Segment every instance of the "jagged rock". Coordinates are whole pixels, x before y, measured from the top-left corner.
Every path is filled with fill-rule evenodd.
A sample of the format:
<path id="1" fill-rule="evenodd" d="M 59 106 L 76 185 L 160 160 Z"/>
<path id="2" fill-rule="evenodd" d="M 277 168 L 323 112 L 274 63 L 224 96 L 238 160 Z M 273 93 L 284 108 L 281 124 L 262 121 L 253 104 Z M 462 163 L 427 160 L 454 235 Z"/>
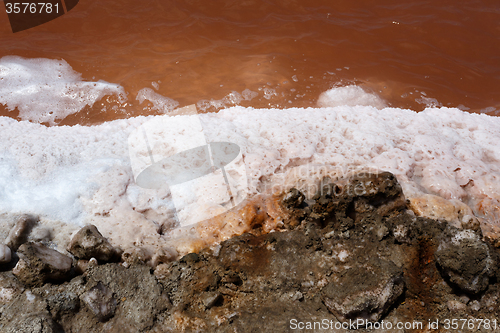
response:
<path id="1" fill-rule="evenodd" d="M 80 259 L 90 260 L 91 258 L 95 258 L 100 261 L 108 262 L 118 258 L 117 251 L 102 235 L 94 225 L 87 225 L 78 231 L 73 237 L 67 250 L 76 257 Z"/>
<path id="2" fill-rule="evenodd" d="M 0 264 L 3 264 L 8 263 L 11 261 L 12 257 L 11 249 L 7 245 L 3 244 L 0 244 Z"/>
<path id="3" fill-rule="evenodd" d="M 20 259 L 13 270 L 14 275 L 26 285 L 29 286 L 40 286 L 47 281 L 60 281 L 69 278 L 72 264 L 72 259 L 69 257 L 38 243 L 25 243 L 19 247 L 18 254 Z"/>
<path id="4" fill-rule="evenodd" d="M 344 272 L 339 278 L 339 282 L 329 283 L 323 290 L 323 300 L 329 311 L 333 313 L 337 318 L 341 322 L 360 319 L 374 321 L 378 321 L 381 317 L 402 293 L 404 289 L 404 283 L 402 271 L 390 261 L 380 260 L 375 260 L 376 265 L 371 264 L 358 267 L 353 267 Z"/>
<path id="5" fill-rule="evenodd" d="M 35 225 L 39 221 L 38 217 L 31 215 L 25 214 L 18 217 L 16 222 L 14 226 L 11 230 L 6 240 L 5 239 L 5 244 L 9 246 L 13 251 L 17 250 L 21 244 L 27 242 L 29 234 Z"/>
<path id="6" fill-rule="evenodd" d="M 206 293 L 205 293 L 201 296 L 202 300 L 203 303 L 206 309 L 210 309 L 223 299 L 222 296 L 223 295 L 219 292 L 208 292 Z"/>
<path id="7" fill-rule="evenodd" d="M 472 230 L 459 230 L 450 226 L 444 232 L 435 255 L 437 261 L 442 270 L 443 275 L 453 284 L 457 286 L 464 291 L 476 294 L 484 291 L 488 287 L 490 278 L 494 275 L 494 267 L 495 261 L 488 245 L 482 241 L 478 234 Z"/>
<path id="8" fill-rule="evenodd" d="M 295 208 L 299 208 L 303 203 L 305 199 L 305 195 L 295 188 L 293 188 L 286 192 L 282 199 L 284 205 L 288 207 Z"/>
<path id="9" fill-rule="evenodd" d="M 92 288 L 87 292 L 82 295 L 81 299 L 97 318 L 100 322 L 104 322 L 110 318 L 115 314 L 117 303 L 112 291 L 110 289 L 100 282 L 96 286 Z"/>

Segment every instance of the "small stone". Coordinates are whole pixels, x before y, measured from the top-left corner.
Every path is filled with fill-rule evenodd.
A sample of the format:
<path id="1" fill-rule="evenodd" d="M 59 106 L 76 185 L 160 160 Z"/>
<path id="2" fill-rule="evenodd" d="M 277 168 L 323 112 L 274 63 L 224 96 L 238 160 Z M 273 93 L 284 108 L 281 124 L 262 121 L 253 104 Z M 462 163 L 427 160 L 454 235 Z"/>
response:
<path id="1" fill-rule="evenodd" d="M 167 278 L 169 275 L 170 277 L 170 266 L 167 264 L 160 264 L 155 268 L 154 273 L 155 277 L 160 280 Z"/>
<path id="2" fill-rule="evenodd" d="M 26 243 L 19 246 L 18 254 L 20 259 L 13 270 L 13 274 L 26 285 L 31 286 L 40 286 L 47 281 L 60 281 L 69 278 L 72 264 L 72 259 L 69 257 L 38 243 Z"/>
<path id="3" fill-rule="evenodd" d="M 0 244 L 0 264 L 3 264 L 8 263 L 11 261 L 12 257 L 11 249 L 7 245 L 3 244 Z"/>
<path id="4" fill-rule="evenodd" d="M 447 305 L 448 309 L 452 312 L 458 312 L 465 311 L 467 307 L 466 304 L 463 303 L 459 301 L 453 300 L 451 300 L 447 302 Z"/>
<path id="5" fill-rule="evenodd" d="M 383 224 L 381 224 L 377 230 L 376 232 L 377 238 L 380 241 L 386 237 L 389 232 L 389 229 Z"/>
<path id="6" fill-rule="evenodd" d="M 88 260 L 94 258 L 101 261 L 108 262 L 117 258 L 117 251 L 102 235 L 94 225 L 88 225 L 79 230 L 73 237 L 67 250 L 76 257 L 80 259 L 84 259 Z"/>
<path id="7" fill-rule="evenodd" d="M 479 311 L 481 308 L 480 302 L 477 300 L 475 300 L 470 303 L 471 310 L 472 309 L 474 311 Z"/>
<path id="8" fill-rule="evenodd" d="M 218 302 L 222 301 L 222 297 L 221 293 L 217 292 L 208 292 L 206 293 L 205 293 L 201 296 L 202 300 L 203 303 L 206 309 L 209 309 L 216 305 Z"/>
<path id="9" fill-rule="evenodd" d="M 5 241 L 5 244 L 10 247 L 12 251 L 17 251 L 20 245 L 27 242 L 29 234 L 35 225 L 39 220 L 37 216 L 25 214 L 18 217 L 14 227 L 11 230 L 8 236 Z"/>
<path id="10" fill-rule="evenodd" d="M 81 299 L 97 318 L 101 322 L 105 322 L 110 318 L 114 316 L 117 306 L 117 302 L 112 291 L 110 289 L 100 282 L 97 285 L 82 295 Z"/>
<path id="11" fill-rule="evenodd" d="M 88 265 L 89 269 L 90 267 L 94 267 L 98 266 L 98 262 L 96 258 L 92 258 L 88 261 Z"/>
<path id="12" fill-rule="evenodd" d="M 395 239 L 400 243 L 409 243 L 410 241 L 409 235 L 409 231 L 407 227 L 403 225 L 398 225 L 394 228 L 393 232 Z"/>

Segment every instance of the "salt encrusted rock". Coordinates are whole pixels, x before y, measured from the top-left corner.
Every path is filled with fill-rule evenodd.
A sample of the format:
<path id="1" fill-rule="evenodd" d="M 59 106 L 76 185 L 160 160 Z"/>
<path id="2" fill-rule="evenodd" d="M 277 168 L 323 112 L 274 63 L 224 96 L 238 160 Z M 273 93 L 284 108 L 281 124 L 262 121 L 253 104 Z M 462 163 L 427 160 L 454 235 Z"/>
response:
<path id="1" fill-rule="evenodd" d="M 334 314 L 340 322 L 360 319 L 372 321 L 378 321 L 381 317 L 402 293 L 404 289 L 404 283 L 402 271 L 390 261 L 382 260 L 374 260 L 371 264 L 350 268 L 342 274 L 337 282 L 329 283 L 323 290 L 323 299 L 324 303 L 330 312 Z"/>
<path id="2" fill-rule="evenodd" d="M 464 291 L 476 294 L 486 290 L 489 284 L 490 279 L 494 273 L 494 258 L 492 257 L 490 249 L 486 243 L 482 241 L 478 234 L 471 230 L 459 230 L 450 226 L 445 230 L 435 253 L 435 256 L 444 276 L 452 283 Z"/>
<path id="3" fill-rule="evenodd" d="M 116 250 L 102 235 L 94 225 L 87 225 L 78 231 L 73 237 L 67 250 L 76 257 L 80 259 L 88 260 L 92 258 L 95 258 L 100 261 L 109 262 L 118 257 Z"/>
<path id="4" fill-rule="evenodd" d="M 82 295 L 81 299 L 84 303 L 92 312 L 100 322 L 106 321 L 114 315 L 117 307 L 117 302 L 111 290 L 103 284 L 100 281 L 97 285 Z"/>
<path id="5" fill-rule="evenodd" d="M 60 281 L 69 278 L 72 264 L 72 259 L 69 257 L 47 247 L 47 246 L 37 243 L 25 243 L 19 247 L 18 254 L 20 259 L 13 270 L 14 275 L 26 285 L 29 286 L 40 286 L 47 281 Z"/>
<path id="6" fill-rule="evenodd" d="M 21 244 L 27 242 L 29 234 L 35 225 L 39 220 L 37 216 L 25 214 L 18 217 L 14 227 L 11 230 L 6 240 L 5 239 L 5 244 L 9 246 L 13 251 L 17 250 Z"/>
<path id="7" fill-rule="evenodd" d="M 0 244 L 0 264 L 10 263 L 8 262 L 10 262 L 12 258 L 12 254 L 10 249 L 7 245 L 3 244 Z"/>
<path id="8" fill-rule="evenodd" d="M 398 225 L 394 228 L 393 233 L 393 234 L 396 240 L 397 241 L 401 243 L 408 243 L 410 242 L 409 231 L 407 227 L 403 225 Z"/>

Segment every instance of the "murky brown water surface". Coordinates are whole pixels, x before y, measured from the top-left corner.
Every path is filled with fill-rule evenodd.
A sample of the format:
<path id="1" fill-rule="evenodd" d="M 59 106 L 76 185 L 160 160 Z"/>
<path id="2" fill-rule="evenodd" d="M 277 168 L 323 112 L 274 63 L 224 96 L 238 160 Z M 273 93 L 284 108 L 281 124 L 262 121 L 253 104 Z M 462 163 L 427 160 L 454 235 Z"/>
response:
<path id="1" fill-rule="evenodd" d="M 2 9 L 0 31 L 0 56 L 9 55 L 64 59 L 87 80 L 103 80 L 122 85 L 128 93 L 129 104 L 120 106 L 117 111 L 101 111 L 103 104 L 118 104 L 114 101 L 103 101 L 63 120 L 62 124 L 87 124 L 142 114 L 155 113 L 146 102 L 140 105 L 135 99 L 137 92 L 146 87 L 157 89 L 157 93 L 175 100 L 182 106 L 206 100 L 220 100 L 233 91 L 240 93 L 246 89 L 259 93 L 257 97 L 240 105 L 262 107 L 314 106 L 320 93 L 336 85 L 357 84 L 380 95 L 392 106 L 420 110 L 432 102 L 497 116 L 500 104 L 500 3 L 496 0 L 433 1 L 313 0 L 306 1 L 282 0 L 201 1 L 197 0 L 167 1 L 107 0 L 103 1 L 81 1 L 72 11 L 49 23 L 15 34 L 11 32 L 6 15 Z M 15 112 L 3 110 L 0 114 L 14 116 Z"/>

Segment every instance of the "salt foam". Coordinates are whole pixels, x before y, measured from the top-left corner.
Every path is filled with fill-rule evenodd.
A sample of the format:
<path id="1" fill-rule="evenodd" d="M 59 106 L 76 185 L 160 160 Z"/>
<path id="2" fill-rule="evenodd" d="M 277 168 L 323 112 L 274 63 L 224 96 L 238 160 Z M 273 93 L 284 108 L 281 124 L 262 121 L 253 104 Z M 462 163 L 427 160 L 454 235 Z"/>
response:
<path id="1" fill-rule="evenodd" d="M 117 95 L 122 102 L 126 100 L 124 88 L 118 85 L 106 82 L 101 80 L 96 82 L 83 82 L 81 74 L 74 71 L 66 61 L 40 58 L 36 59 L 27 59 L 16 56 L 6 56 L 0 59 L 0 103 L 6 105 L 11 111 L 17 108 L 21 119 L 48 123 L 53 125 L 57 119 L 62 119 L 69 115 L 80 111 L 83 107 L 92 105 L 106 95 Z"/>
<path id="2" fill-rule="evenodd" d="M 485 199 L 498 207 L 500 196 L 500 118 L 468 113 L 453 108 L 429 108 L 420 113 L 396 108 L 378 109 L 372 106 L 345 106 L 313 108 L 293 108 L 285 110 L 232 107 L 216 113 L 199 115 L 208 142 L 234 142 L 240 147 L 247 173 L 249 195 L 262 192 L 277 184 L 283 187 L 301 185 L 306 193 L 311 179 L 316 180 L 327 174 L 336 178 L 358 168 L 382 169 L 394 173 L 402 185 L 407 197 L 416 197 L 428 193 L 448 199 L 459 200 L 470 205 Z M 162 117 L 168 121 L 169 115 L 118 120 L 91 127 L 75 126 L 47 127 L 37 124 L 0 117 L 0 213 L 30 213 L 41 214 L 43 223 L 61 226 L 54 230 L 55 238 L 62 248 L 78 225 L 93 223 L 114 244 L 126 249 L 135 246 L 149 247 L 152 251 L 170 242 L 173 229 L 158 232 L 160 223 L 174 228 L 175 224 L 167 222 L 172 218 L 172 201 L 168 192 L 140 188 L 135 183 L 129 155 L 128 138 L 133 131 L 148 121 Z M 190 247 L 176 242 L 179 252 L 188 252 Z M 484 213 L 480 209 L 472 207 L 476 216 Z"/>

